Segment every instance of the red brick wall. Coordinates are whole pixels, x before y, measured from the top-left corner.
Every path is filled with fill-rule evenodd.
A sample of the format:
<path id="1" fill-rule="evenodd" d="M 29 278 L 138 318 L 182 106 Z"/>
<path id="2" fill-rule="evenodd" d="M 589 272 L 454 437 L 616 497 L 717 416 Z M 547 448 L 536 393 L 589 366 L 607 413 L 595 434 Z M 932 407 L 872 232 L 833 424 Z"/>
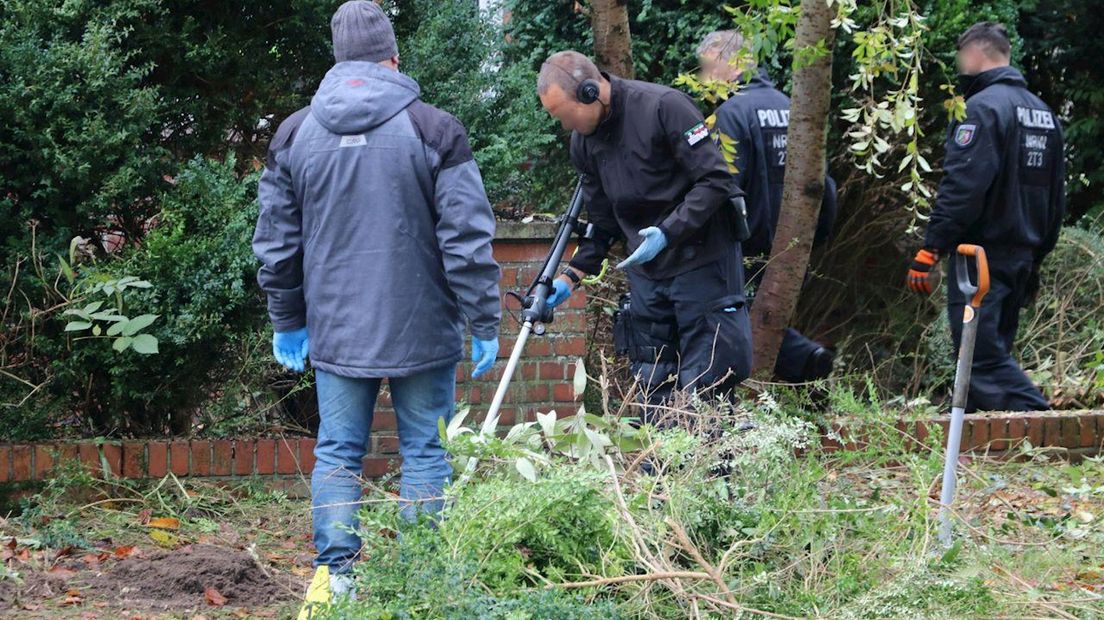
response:
<path id="1" fill-rule="evenodd" d="M 50 477 L 60 463 L 78 461 L 96 475 L 110 474 L 130 478 L 161 477 L 171 472 L 179 476 L 223 478 L 257 475 L 274 479 L 309 474 L 313 467 L 314 439 L 289 437 L 256 439 L 95 442 L 36 444 L 0 444 L 0 483 L 39 480 Z M 998 454 L 1018 447 L 1026 438 L 1033 446 L 1060 449 L 1071 455 L 1086 455 L 1100 452 L 1104 441 L 1104 411 L 1056 412 L 984 414 L 967 416 L 963 432 L 962 449 L 966 452 Z M 377 451 L 364 458 L 365 477 L 378 477 L 394 469 L 398 462 L 393 438 L 377 444 Z M 915 439 L 914 447 L 919 450 L 935 426 L 947 428 L 947 415 L 913 422 L 899 421 L 896 428 L 906 440 Z M 862 426 L 838 424 L 835 431 L 845 443 L 854 446 L 863 444 Z M 841 441 L 824 436 L 821 446 L 828 451 L 839 450 Z"/>

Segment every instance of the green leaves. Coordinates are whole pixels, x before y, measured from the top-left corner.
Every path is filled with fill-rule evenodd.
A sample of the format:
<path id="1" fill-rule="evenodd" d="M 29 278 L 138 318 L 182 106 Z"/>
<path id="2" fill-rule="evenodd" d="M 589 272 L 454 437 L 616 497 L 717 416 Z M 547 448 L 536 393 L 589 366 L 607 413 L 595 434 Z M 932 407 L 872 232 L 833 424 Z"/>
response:
<path id="1" fill-rule="evenodd" d="M 80 308 L 70 308 L 63 311 L 63 316 L 76 316 L 77 320 L 68 321 L 63 330 L 67 333 L 80 332 L 91 330 L 91 336 L 85 336 L 79 339 L 92 339 L 105 338 L 112 339 L 112 349 L 117 352 L 123 352 L 129 349 L 143 355 L 151 355 L 159 352 L 157 338 L 149 334 L 141 334 L 143 330 L 151 326 L 160 316 L 155 314 L 145 314 L 130 318 L 123 314 L 123 292 L 129 288 L 151 288 L 150 283 L 132 276 L 128 276 L 117 279 L 101 281 L 88 287 L 88 295 L 101 294 L 115 302 L 115 306 L 102 310 L 106 302 L 102 300 L 91 302 Z M 72 272 L 67 263 L 59 256 L 62 272 Z M 77 295 L 81 294 L 82 286 L 74 284 L 74 291 Z M 78 297 L 69 303 L 74 304 L 86 297 Z M 76 274 L 74 273 L 71 282 L 76 282 Z"/>

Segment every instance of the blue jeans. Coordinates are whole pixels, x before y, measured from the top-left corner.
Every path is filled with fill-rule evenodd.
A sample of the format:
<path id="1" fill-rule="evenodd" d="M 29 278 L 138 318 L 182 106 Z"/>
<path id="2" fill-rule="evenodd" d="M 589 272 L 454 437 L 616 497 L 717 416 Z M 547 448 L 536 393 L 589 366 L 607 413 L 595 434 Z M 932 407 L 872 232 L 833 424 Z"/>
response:
<path id="1" fill-rule="evenodd" d="M 311 479 L 314 541 L 318 554 L 313 563 L 315 567 L 326 565 L 337 574 L 349 572 L 361 549 L 360 539 L 348 529 L 357 527 L 356 515 L 362 495 L 362 460 L 366 453 L 376 400 L 382 379 L 349 378 L 315 370 L 321 422 L 314 452 L 316 460 Z M 441 509 L 443 491 L 452 471 L 438 437 L 438 418 L 450 421 L 455 409 L 455 364 L 404 377 L 389 379 L 392 401 L 396 412 L 400 453 L 402 457 L 400 495 L 403 501 L 402 518 L 413 519 L 420 512 L 435 513 Z"/>

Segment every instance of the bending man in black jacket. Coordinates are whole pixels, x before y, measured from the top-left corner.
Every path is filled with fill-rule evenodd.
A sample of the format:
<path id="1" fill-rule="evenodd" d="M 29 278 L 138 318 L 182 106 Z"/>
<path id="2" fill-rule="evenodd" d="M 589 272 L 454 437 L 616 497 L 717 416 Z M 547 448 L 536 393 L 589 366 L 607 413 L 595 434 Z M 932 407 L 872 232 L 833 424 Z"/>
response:
<path id="1" fill-rule="evenodd" d="M 592 238 L 582 240 L 566 271 L 555 281 L 556 292 L 549 303 L 560 304 L 579 285 L 582 275 L 598 273 L 612 243 L 624 239 L 631 255 L 617 267 L 627 270 L 632 300 L 620 348 L 628 352 L 634 370 L 653 405 L 662 402 L 674 387 L 727 392 L 751 373 L 751 335 L 745 301 L 741 250 L 735 239 L 730 192 L 731 181 L 724 162 L 694 102 L 686 94 L 664 86 L 623 79 L 602 73 L 586 56 L 567 50 L 553 55 L 543 64 L 538 80 L 538 91 L 543 107 L 571 133 L 571 160 L 581 175 L 588 217 L 596 232 Z"/>
<path id="2" fill-rule="evenodd" d="M 959 243 L 982 245 L 988 258 L 991 288 L 980 310 L 977 342 L 973 362 L 967 410 L 1018 411 L 1049 409 L 1049 404 L 1011 356 L 1021 308 L 1031 301 L 1038 287 L 1038 273 L 1042 260 L 1055 247 L 1065 208 L 1063 142 L 1060 123 L 1049 107 L 1028 90 L 1024 76 L 1009 65 L 1010 42 L 1002 25 L 985 21 L 969 28 L 957 41 L 961 94 L 967 98 L 966 118 L 949 128 L 943 167 L 944 174 L 925 235 L 924 247 L 917 253 L 907 277 L 910 289 L 930 295 L 932 268 L 939 259 L 948 255 L 948 314 L 956 349 L 960 342 L 965 299 L 954 283 L 953 261 L 963 259 L 954 253 Z"/>

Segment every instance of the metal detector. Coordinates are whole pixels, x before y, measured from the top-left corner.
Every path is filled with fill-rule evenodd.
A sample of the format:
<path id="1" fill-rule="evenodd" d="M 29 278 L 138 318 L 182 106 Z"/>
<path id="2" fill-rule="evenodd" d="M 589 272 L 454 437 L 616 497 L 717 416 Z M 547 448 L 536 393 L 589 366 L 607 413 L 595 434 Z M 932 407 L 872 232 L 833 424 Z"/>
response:
<path id="1" fill-rule="evenodd" d="M 568 210 L 558 220 L 559 225 L 550 251 L 539 274 L 523 296 L 515 293 L 508 294 L 520 300 L 522 307 L 520 320 L 521 327 L 507 364 L 481 428 L 481 434 L 487 436 L 494 433 L 499 421 L 499 411 L 518 363 L 530 334 L 543 335 L 547 325 L 554 321 L 554 310 L 546 303 L 553 289 L 553 281 L 572 235 L 576 234 L 581 238 L 591 237 L 592 226 L 578 220 L 583 206 L 581 182 L 576 185 Z"/>

